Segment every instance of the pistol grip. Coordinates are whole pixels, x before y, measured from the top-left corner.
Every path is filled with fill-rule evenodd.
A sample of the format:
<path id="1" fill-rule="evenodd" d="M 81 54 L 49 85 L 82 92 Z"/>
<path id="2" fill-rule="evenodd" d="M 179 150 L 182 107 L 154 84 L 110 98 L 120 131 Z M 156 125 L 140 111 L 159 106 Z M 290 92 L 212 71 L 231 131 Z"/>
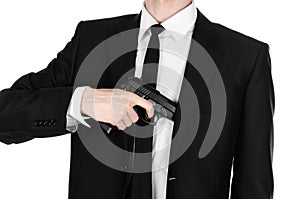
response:
<path id="1" fill-rule="evenodd" d="M 136 123 L 137 125 L 141 126 L 145 126 L 149 125 L 150 121 L 151 123 L 151 118 L 148 118 L 148 117 L 147 113 L 145 109 L 137 105 L 132 108 L 135 110 L 138 115 L 139 119 Z M 146 122 L 147 120 L 148 122 L 148 123 Z"/>

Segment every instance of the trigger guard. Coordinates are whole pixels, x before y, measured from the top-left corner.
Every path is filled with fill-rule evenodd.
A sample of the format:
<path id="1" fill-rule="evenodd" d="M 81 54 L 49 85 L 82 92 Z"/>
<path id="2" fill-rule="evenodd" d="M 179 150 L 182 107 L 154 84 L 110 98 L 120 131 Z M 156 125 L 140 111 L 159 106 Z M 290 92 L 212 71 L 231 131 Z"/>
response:
<path id="1" fill-rule="evenodd" d="M 137 122 L 135 123 L 140 126 L 155 125 L 159 118 L 157 115 L 158 114 L 153 114 L 155 115 L 151 118 L 149 120 L 147 114 L 147 113 L 145 109 L 139 106 L 134 106 L 133 108 L 136 112 L 137 113 L 139 118 Z M 154 120 L 153 122 L 152 119 L 153 118 Z"/>

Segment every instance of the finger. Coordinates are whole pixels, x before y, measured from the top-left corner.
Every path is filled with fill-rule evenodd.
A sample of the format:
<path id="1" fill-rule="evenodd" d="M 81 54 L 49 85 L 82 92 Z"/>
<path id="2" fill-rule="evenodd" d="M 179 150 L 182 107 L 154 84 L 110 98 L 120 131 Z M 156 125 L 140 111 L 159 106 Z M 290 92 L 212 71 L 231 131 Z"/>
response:
<path id="1" fill-rule="evenodd" d="M 152 103 L 149 101 L 144 99 L 133 93 L 132 94 L 130 100 L 132 107 L 136 105 L 140 106 L 145 109 L 149 118 L 151 118 L 154 114 L 154 109 Z"/>
<path id="2" fill-rule="evenodd" d="M 117 128 L 120 130 L 125 130 L 126 126 L 123 122 L 124 121 L 119 121 L 117 124 Z"/>
<path id="3" fill-rule="evenodd" d="M 136 112 L 135 110 L 134 112 L 134 109 L 130 107 L 129 106 L 128 115 L 129 117 L 133 123 L 136 123 L 137 122 L 139 118 Z"/>
<path id="4" fill-rule="evenodd" d="M 127 126 L 125 127 L 130 127 L 132 123 L 132 122 L 128 115 L 126 115 L 122 120 L 122 122 Z"/>

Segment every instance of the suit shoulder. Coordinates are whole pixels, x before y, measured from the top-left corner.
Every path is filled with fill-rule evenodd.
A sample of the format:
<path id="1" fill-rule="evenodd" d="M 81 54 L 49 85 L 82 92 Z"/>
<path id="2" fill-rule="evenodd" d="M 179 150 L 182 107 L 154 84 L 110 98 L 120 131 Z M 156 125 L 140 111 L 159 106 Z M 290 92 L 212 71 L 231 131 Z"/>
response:
<path id="1" fill-rule="evenodd" d="M 112 27 L 116 25 L 121 25 L 125 23 L 126 25 L 126 21 L 132 19 L 138 15 L 136 14 L 128 14 L 126 15 L 118 16 L 105 18 L 89 20 L 85 20 L 80 22 L 79 25 L 80 27 L 81 25 L 81 29 L 89 29 L 94 28 L 105 27 L 107 28 Z"/>
<path id="2" fill-rule="evenodd" d="M 216 30 L 220 36 L 224 47 L 225 46 L 226 46 L 232 50 L 243 51 L 247 53 L 252 52 L 257 52 L 257 50 L 264 46 L 268 48 L 268 44 L 264 42 L 244 34 L 235 30 L 229 28 L 217 23 L 213 23 L 213 25 Z"/>

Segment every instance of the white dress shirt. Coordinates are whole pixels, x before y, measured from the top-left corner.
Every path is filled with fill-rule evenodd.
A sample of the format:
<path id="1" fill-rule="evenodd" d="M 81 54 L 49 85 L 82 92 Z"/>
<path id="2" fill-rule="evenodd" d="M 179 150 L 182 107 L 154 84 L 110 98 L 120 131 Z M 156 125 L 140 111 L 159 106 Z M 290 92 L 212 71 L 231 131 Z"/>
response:
<path id="1" fill-rule="evenodd" d="M 160 48 L 160 55 L 158 71 L 157 86 L 158 91 L 173 101 L 177 102 L 178 100 L 185 69 L 187 57 L 189 52 L 192 35 L 197 15 L 196 7 L 194 1 L 190 5 L 185 8 L 163 22 L 161 24 L 166 30 L 159 34 Z M 160 118 L 154 127 L 152 157 L 152 192 L 153 199 L 166 199 L 166 189 L 168 180 L 176 180 L 176 175 L 170 179 L 167 179 L 168 173 L 168 168 L 170 149 L 172 138 L 172 134 L 174 122 L 165 118 Z M 137 77 L 141 77 L 146 50 L 150 39 L 151 33 L 149 29 L 151 26 L 158 23 L 150 14 L 145 7 L 143 2 L 138 40 L 138 46 L 136 59 L 135 76 Z M 80 104 L 82 95 L 85 87 L 79 87 L 75 89 L 67 113 L 67 130 L 74 132 L 77 130 L 78 124 L 82 124 L 89 127 L 89 126 L 85 121 L 86 118 L 81 116 L 80 111 Z M 175 44 L 180 47 L 180 55 L 166 50 L 170 46 Z"/>

